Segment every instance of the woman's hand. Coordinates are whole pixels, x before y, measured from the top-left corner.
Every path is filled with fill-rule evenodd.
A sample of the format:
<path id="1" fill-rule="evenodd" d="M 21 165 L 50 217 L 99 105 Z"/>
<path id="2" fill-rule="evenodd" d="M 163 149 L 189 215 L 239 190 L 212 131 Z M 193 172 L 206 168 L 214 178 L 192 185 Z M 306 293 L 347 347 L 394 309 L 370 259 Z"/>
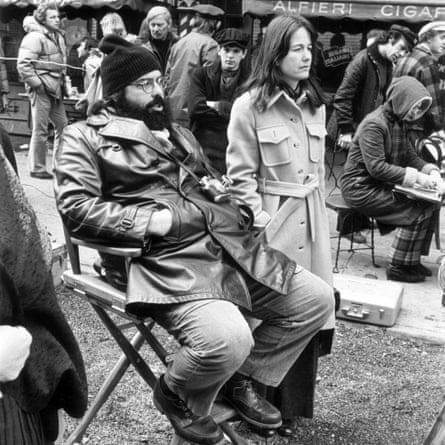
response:
<path id="1" fill-rule="evenodd" d="M 2 325 L 0 328 L 0 381 L 11 381 L 16 379 L 22 370 L 30 352 L 30 347 L 32 340 L 30 333 L 23 327 L 19 326 L 16 327 L 7 325 Z"/>

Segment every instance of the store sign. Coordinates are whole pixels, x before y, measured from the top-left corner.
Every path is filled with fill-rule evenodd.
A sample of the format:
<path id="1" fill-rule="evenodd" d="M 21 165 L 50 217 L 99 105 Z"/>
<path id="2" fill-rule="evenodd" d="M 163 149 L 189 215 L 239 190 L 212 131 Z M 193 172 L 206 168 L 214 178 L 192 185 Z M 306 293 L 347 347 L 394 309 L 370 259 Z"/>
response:
<path id="1" fill-rule="evenodd" d="M 243 13 L 249 13 L 260 15 L 287 13 L 300 14 L 309 17 L 315 17 L 324 16 L 332 18 L 350 18 L 358 20 L 370 20 L 370 19 L 387 21 L 400 20 L 417 22 L 422 21 L 428 21 L 438 19 L 445 19 L 445 7 L 444 3 L 437 0 L 431 2 L 419 0 L 419 3 L 410 3 L 402 4 L 399 2 L 393 4 L 384 1 L 380 2 L 372 1 L 367 2 L 362 0 L 358 2 L 354 1 L 347 2 L 327 1 L 305 1 L 283 0 L 243 0 Z"/>
<path id="2" fill-rule="evenodd" d="M 325 68 L 332 68 L 343 65 L 347 64 L 351 61 L 353 56 L 351 47 L 343 46 L 342 47 L 334 46 L 322 51 L 322 55 Z"/>

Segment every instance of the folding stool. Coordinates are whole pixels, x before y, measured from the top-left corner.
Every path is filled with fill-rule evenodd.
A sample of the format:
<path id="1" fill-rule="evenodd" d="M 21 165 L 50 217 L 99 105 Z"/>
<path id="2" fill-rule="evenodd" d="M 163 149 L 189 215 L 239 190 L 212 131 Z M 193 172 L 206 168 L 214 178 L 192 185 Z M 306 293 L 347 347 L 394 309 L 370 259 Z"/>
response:
<path id="1" fill-rule="evenodd" d="M 131 364 L 132 364 L 147 384 L 153 389 L 157 379 L 150 366 L 142 357 L 138 351 L 144 343 L 148 344 L 158 357 L 165 365 L 168 353 L 153 333 L 154 321 L 149 318 L 142 319 L 125 313 L 125 294 L 112 286 L 95 272 L 87 272 L 81 269 L 79 253 L 79 246 L 85 246 L 104 253 L 126 257 L 127 265 L 130 259 L 140 256 L 142 252 L 140 248 L 134 248 L 112 247 L 84 241 L 70 236 L 65 229 L 65 236 L 68 254 L 71 264 L 71 269 L 63 273 L 64 285 L 74 293 L 89 302 L 107 329 L 121 349 L 123 353 L 114 366 L 96 395 L 91 405 L 79 424 L 66 441 L 66 445 L 80 445 L 82 437 L 99 410 L 109 397 Z M 224 403 L 216 402 L 212 410 L 212 416 L 224 432 L 226 437 L 235 445 L 247 445 L 247 441 L 237 434 L 227 420 L 236 418 L 236 411 Z M 130 340 L 124 333 L 124 328 L 114 321 L 110 314 L 116 314 L 125 321 L 125 328 L 134 327 L 138 330 Z M 188 443 L 175 433 L 170 445 L 182 445 Z"/>
<path id="2" fill-rule="evenodd" d="M 371 239 L 370 243 L 362 247 L 356 247 L 354 244 L 354 234 L 352 231 L 349 248 L 345 249 L 341 248 L 342 235 L 344 234 L 343 227 L 338 227 L 336 254 L 333 270 L 334 274 L 339 272 L 338 265 L 339 255 L 341 251 L 347 251 L 352 253 L 359 250 L 371 250 L 372 264 L 376 267 L 380 267 L 375 261 L 375 237 L 374 230 L 375 222 L 374 218 L 370 218 L 370 231 Z M 325 201 L 327 209 L 328 208 L 335 211 L 338 215 L 340 211 L 351 210 L 351 207 L 345 202 L 341 193 L 328 196 Z"/>

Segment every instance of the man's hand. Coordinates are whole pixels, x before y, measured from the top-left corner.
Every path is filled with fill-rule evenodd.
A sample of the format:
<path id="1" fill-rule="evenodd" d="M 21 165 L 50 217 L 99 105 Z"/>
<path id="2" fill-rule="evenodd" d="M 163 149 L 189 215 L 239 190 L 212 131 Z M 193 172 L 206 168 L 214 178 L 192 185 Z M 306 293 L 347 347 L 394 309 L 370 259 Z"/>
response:
<path id="1" fill-rule="evenodd" d="M 349 149 L 352 144 L 352 135 L 351 133 L 347 133 L 345 134 L 340 134 L 337 140 L 337 145 L 341 148 L 345 150 L 349 150 Z"/>
<path id="2" fill-rule="evenodd" d="M 24 328 L 19 326 L 15 327 L 7 325 L 2 325 L 0 328 L 0 381 L 11 381 L 16 379 L 21 371 L 30 352 L 30 347 L 32 340 L 30 333 Z"/>
<path id="3" fill-rule="evenodd" d="M 156 211 L 153 214 L 147 229 L 147 235 L 163 236 L 167 234 L 170 230 L 172 226 L 172 215 L 169 209 L 163 209 L 162 210 Z"/>

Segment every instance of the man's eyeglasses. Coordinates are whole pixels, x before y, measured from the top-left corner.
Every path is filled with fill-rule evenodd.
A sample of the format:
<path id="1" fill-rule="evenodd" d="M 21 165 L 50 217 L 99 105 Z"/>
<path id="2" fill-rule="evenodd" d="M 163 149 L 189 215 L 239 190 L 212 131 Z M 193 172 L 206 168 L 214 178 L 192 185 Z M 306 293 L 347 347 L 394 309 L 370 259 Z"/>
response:
<path id="1" fill-rule="evenodd" d="M 167 84 L 167 80 L 168 80 L 166 76 L 162 76 L 156 79 L 147 79 L 137 82 L 131 83 L 128 85 L 132 85 L 142 89 L 146 94 L 150 94 L 153 90 L 155 86 L 155 84 L 158 84 L 161 88 L 165 88 Z"/>

